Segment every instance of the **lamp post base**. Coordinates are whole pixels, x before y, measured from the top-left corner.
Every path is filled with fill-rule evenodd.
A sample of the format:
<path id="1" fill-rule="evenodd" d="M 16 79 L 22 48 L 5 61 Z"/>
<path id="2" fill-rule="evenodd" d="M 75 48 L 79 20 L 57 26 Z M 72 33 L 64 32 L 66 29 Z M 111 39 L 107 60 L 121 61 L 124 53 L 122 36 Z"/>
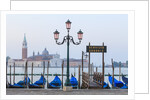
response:
<path id="1" fill-rule="evenodd" d="M 67 78 L 64 85 L 67 86 L 71 86 L 71 84 L 69 78 Z"/>
<path id="2" fill-rule="evenodd" d="M 63 91 L 72 91 L 72 86 L 64 86 L 63 89 Z"/>

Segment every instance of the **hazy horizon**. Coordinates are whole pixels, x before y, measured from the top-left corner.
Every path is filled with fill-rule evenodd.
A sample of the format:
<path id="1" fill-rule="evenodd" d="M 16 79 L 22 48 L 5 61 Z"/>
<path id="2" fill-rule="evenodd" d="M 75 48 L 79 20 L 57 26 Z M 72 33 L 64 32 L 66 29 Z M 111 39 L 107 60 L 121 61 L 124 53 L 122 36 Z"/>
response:
<path id="1" fill-rule="evenodd" d="M 8 14 L 6 17 L 7 20 L 6 25 L 6 33 L 7 31 L 6 38 L 6 56 L 8 56 L 12 58 L 13 59 L 21 59 L 22 53 L 22 44 L 24 36 L 24 33 L 26 33 L 26 36 L 28 48 L 28 57 L 33 55 L 33 50 L 37 55 L 38 51 L 41 53 L 46 47 L 49 52 L 49 54 L 56 54 L 56 53 L 60 54 L 61 59 L 62 58 L 66 58 L 67 52 L 67 44 L 65 43 L 62 45 L 57 45 L 54 39 L 54 35 L 53 32 L 57 29 L 60 33 L 59 39 L 58 41 L 62 42 L 63 37 L 67 35 L 67 32 L 65 23 L 68 19 L 72 22 L 70 31 L 70 35 L 73 36 L 74 40 L 78 43 L 77 32 L 81 29 L 83 32 L 83 38 L 80 45 L 75 45 L 71 43 L 70 44 L 70 58 L 82 59 L 81 58 L 82 51 L 86 51 L 86 47 L 89 43 L 90 41 L 91 45 L 102 45 L 103 41 L 106 47 L 107 45 L 107 53 L 103 54 L 105 55 L 105 64 L 110 64 L 111 62 L 111 58 L 113 58 L 115 62 L 116 61 L 126 62 L 127 59 L 128 61 L 128 15 L 126 14 Z M 100 53 L 91 53 L 91 64 L 93 61 L 93 64 L 97 66 L 102 65 L 102 54 Z"/>

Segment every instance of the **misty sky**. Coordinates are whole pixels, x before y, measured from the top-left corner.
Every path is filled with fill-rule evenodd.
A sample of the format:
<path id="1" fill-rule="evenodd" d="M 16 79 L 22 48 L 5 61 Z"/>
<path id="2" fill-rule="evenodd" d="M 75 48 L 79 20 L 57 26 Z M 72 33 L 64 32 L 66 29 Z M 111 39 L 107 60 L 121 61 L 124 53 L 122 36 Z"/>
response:
<path id="1" fill-rule="evenodd" d="M 56 53 L 60 54 L 61 59 L 62 58 L 66 58 L 67 53 L 66 49 L 67 45 L 66 43 L 62 45 L 58 45 L 55 43 L 54 36 L 53 32 L 57 29 L 60 33 L 60 37 L 58 41 L 60 41 L 61 42 L 64 36 L 68 34 L 67 33 L 65 22 L 69 19 L 72 23 L 71 26 L 70 35 L 73 36 L 74 40 L 78 42 L 77 33 L 80 29 L 84 32 L 83 37 L 83 39 L 80 45 L 76 46 L 71 43 L 70 46 L 70 58 L 81 58 L 81 53 L 82 51 L 86 51 L 86 47 L 89 43 L 90 41 L 91 45 L 102 45 L 102 41 L 107 47 L 107 53 L 105 53 L 105 61 L 106 65 L 111 63 L 111 59 L 112 57 L 115 61 L 119 61 L 124 62 L 129 59 L 128 58 L 128 15 L 126 14 L 72 14 L 8 14 L 7 17 L 7 23 L 6 21 L 7 27 L 6 41 L 7 45 L 7 53 L 6 55 L 12 57 L 10 58 L 20 59 L 22 55 L 22 45 L 24 34 L 26 32 L 26 36 L 28 45 L 28 56 L 33 56 L 33 52 L 34 50 L 36 55 L 39 50 L 40 54 L 46 47 L 50 54 L 54 54 Z M 91 54 L 91 62 L 92 62 L 97 66 L 102 65 L 102 54 L 100 53 L 95 53 Z"/>

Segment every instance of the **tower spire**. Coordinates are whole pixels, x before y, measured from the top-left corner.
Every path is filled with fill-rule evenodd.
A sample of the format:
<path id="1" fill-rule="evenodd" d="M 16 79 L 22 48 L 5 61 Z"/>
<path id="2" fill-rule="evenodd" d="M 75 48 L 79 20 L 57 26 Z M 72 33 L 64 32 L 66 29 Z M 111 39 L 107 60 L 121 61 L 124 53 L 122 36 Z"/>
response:
<path id="1" fill-rule="evenodd" d="M 22 48 L 27 48 L 27 43 L 26 38 L 26 34 L 24 32 L 24 39 L 22 44 Z"/>
<path id="2" fill-rule="evenodd" d="M 26 43 L 26 34 L 24 32 L 24 40 Z"/>
<path id="3" fill-rule="evenodd" d="M 26 34 L 24 32 L 24 37 L 22 45 L 22 59 L 26 59 L 27 57 L 27 47 Z"/>

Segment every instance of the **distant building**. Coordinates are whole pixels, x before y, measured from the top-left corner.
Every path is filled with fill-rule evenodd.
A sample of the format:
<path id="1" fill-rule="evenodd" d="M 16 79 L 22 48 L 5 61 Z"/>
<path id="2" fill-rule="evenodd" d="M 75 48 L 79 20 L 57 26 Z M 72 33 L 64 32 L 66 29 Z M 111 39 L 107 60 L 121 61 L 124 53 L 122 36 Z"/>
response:
<path id="1" fill-rule="evenodd" d="M 28 66 L 32 66 L 32 62 L 34 67 L 36 66 L 37 67 L 42 67 L 43 65 L 44 60 L 45 61 L 45 65 L 47 68 L 48 64 L 48 60 L 50 63 L 50 67 L 61 67 L 62 65 L 62 61 L 64 60 L 64 66 L 67 66 L 66 59 L 61 59 L 60 60 L 60 55 L 56 53 L 57 54 L 49 54 L 48 50 L 45 48 L 40 55 L 39 51 L 36 55 L 34 51 L 33 50 L 33 55 L 28 57 L 28 50 L 26 37 L 24 34 L 24 37 L 22 45 L 22 59 L 13 59 L 9 58 L 8 61 L 8 66 L 11 66 L 9 65 L 13 66 L 15 62 L 15 66 L 16 66 L 20 67 L 25 66 L 26 61 L 28 61 Z M 70 62 L 70 67 L 76 67 L 80 65 L 81 65 L 82 61 L 81 59 L 70 59 L 69 64 Z M 84 59 L 84 67 L 87 67 L 88 65 L 88 61 Z"/>
<path id="2" fill-rule="evenodd" d="M 113 64 L 114 67 L 119 67 L 120 64 L 121 66 L 122 67 L 128 67 L 128 61 L 125 62 L 127 63 L 122 62 L 124 63 L 114 61 Z M 104 67 L 109 67 L 109 68 L 113 66 L 111 65 L 107 65 Z"/>
<path id="3" fill-rule="evenodd" d="M 49 53 L 46 48 L 45 48 L 42 53 L 41 55 L 38 51 L 37 56 L 33 50 L 33 55 L 28 57 L 27 54 L 29 53 L 27 52 L 28 50 L 26 37 L 24 34 L 24 37 L 22 45 L 22 59 L 9 59 L 8 62 L 8 66 L 12 65 L 12 67 L 15 62 L 15 66 L 25 66 L 25 62 L 28 61 L 28 66 L 31 66 L 33 62 L 33 65 L 39 67 L 43 66 L 43 64 L 44 60 L 47 67 L 48 61 L 50 62 L 50 66 L 56 66 L 56 62 L 57 64 L 57 66 L 61 66 L 62 62 L 61 58 L 60 60 L 60 55 L 58 54 L 49 54 Z"/>
<path id="4" fill-rule="evenodd" d="M 71 58 L 70 60 L 69 58 L 69 66 L 72 67 L 79 67 L 77 66 L 82 65 L 82 60 L 80 59 L 75 59 Z M 84 59 L 83 61 L 83 65 L 84 67 L 88 67 L 88 60 Z M 67 59 L 64 59 L 64 66 L 67 66 Z"/>

